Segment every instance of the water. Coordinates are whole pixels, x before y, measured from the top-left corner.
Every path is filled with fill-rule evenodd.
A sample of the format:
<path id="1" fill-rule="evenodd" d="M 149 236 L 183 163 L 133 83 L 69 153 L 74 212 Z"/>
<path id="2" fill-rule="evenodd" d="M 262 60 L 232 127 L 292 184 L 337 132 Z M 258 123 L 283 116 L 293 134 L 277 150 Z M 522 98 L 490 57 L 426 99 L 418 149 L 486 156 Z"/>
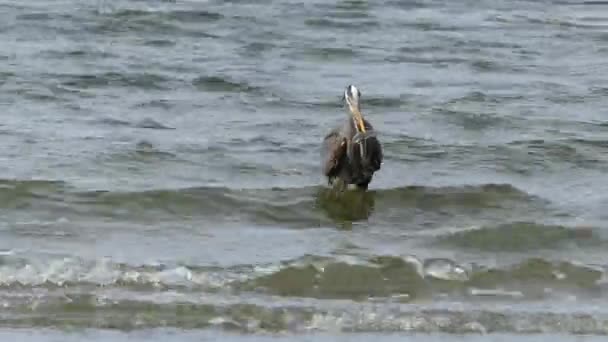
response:
<path id="1" fill-rule="evenodd" d="M 0 2 L 0 110 L 0 297 L 1 340 L 203 340 L 280 339 L 318 341 L 384 339 L 479 341 L 481 333 L 508 341 L 595 340 L 608 333 L 607 271 L 608 125 L 604 110 L 608 105 L 608 4 L 562 1 L 360 1 L 256 1 L 234 0 L 184 1 L 5 1 Z M 340 99 L 345 85 L 353 83 L 361 89 L 364 114 L 379 132 L 386 156 L 367 193 L 348 193 L 342 198 L 331 197 L 320 174 L 319 155 L 321 138 L 347 115 Z"/>

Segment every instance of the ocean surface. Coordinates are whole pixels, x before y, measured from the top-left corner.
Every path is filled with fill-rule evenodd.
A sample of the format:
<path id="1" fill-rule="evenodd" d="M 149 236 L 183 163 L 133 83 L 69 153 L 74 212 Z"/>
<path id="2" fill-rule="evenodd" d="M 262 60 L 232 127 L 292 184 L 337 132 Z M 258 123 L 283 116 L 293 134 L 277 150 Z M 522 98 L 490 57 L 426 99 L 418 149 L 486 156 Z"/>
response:
<path id="1" fill-rule="evenodd" d="M 525 0 L 379 0 L 375 1 L 211 0 L 97 0 L 0 0 L 0 340 L 5 341 L 284 341 L 602 341 L 608 333 L 608 2 Z M 337 196 L 328 190 L 320 169 L 320 149 L 323 136 L 348 116 L 340 97 L 348 83 L 360 88 L 364 116 L 373 124 L 384 147 L 384 163 L 365 193 L 353 191 Z"/>

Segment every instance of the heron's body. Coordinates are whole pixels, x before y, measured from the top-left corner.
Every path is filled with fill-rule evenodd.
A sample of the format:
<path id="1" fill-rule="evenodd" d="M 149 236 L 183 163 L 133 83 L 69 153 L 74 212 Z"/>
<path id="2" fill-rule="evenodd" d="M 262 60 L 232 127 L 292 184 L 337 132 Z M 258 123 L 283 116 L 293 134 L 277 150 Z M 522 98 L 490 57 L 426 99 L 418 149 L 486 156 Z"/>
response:
<path id="1" fill-rule="evenodd" d="M 334 186 L 339 181 L 342 188 L 352 184 L 361 189 L 366 190 L 372 179 L 374 173 L 380 169 L 383 157 L 382 146 L 376 137 L 373 126 L 359 114 L 358 94 L 353 101 L 358 101 L 353 105 L 355 115 L 347 119 L 342 125 L 331 130 L 324 138 L 321 151 L 323 173 L 328 179 L 328 184 Z M 358 122 L 365 128 L 359 128 Z M 356 88 L 350 86 L 355 91 L 359 94 Z M 347 87 L 347 97 L 353 95 L 349 95 Z"/>

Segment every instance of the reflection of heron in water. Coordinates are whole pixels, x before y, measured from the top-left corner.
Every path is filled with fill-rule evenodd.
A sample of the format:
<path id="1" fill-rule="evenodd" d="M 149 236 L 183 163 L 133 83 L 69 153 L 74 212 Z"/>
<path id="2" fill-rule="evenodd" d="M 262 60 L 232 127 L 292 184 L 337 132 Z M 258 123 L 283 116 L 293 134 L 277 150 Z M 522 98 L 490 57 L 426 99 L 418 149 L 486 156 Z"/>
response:
<path id="1" fill-rule="evenodd" d="M 344 99 L 351 115 L 342 126 L 334 128 L 324 138 L 321 152 L 323 173 L 328 179 L 328 184 L 332 186 L 338 185 L 341 191 L 353 183 L 358 189 L 367 190 L 374 173 L 380 169 L 383 157 L 382 147 L 371 124 L 363 118 L 360 109 L 360 91 L 353 85 L 348 85 L 345 90 Z"/>
<path id="2" fill-rule="evenodd" d="M 316 197 L 316 201 L 315 205 L 331 220 L 344 228 L 350 228 L 354 222 L 368 220 L 373 214 L 375 210 L 376 192 L 372 191 L 358 192 L 360 191 L 344 192 L 338 198 L 331 189 L 319 188 Z"/>

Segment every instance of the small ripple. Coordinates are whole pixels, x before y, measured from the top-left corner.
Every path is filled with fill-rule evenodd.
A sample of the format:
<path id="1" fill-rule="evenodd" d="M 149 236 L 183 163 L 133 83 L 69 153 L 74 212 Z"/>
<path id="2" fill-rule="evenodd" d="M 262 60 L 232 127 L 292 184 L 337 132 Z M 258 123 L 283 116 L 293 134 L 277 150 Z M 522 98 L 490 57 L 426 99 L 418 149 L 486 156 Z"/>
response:
<path id="1" fill-rule="evenodd" d="M 45 51 L 41 53 L 41 56 L 45 58 L 56 59 L 85 59 L 89 60 L 96 59 L 100 59 L 115 58 L 118 56 L 106 51 L 85 50 L 79 49 L 75 50 L 61 51 Z"/>
<path id="2" fill-rule="evenodd" d="M 339 19 L 343 18 L 348 19 L 361 19 L 372 18 L 370 11 L 370 5 L 367 1 L 353 0 L 341 0 L 334 4 L 318 4 L 314 7 L 325 16 L 331 18 L 335 18 Z"/>
<path id="3" fill-rule="evenodd" d="M 56 77 L 65 80 L 60 83 L 64 86 L 72 87 L 80 89 L 98 88 L 109 87 L 131 87 L 145 89 L 153 89 L 162 90 L 167 89 L 166 83 L 170 80 L 165 77 L 157 74 L 143 73 L 142 74 L 132 73 L 128 74 L 124 73 L 106 72 L 108 73 L 96 74 L 57 75 L 52 75 L 49 77 Z"/>
<path id="4" fill-rule="evenodd" d="M 469 39 L 467 40 L 459 40 L 453 43 L 453 46 L 465 49 L 473 47 L 476 49 L 487 49 L 485 48 L 496 49 L 515 50 L 524 49 L 523 45 L 511 42 L 497 41 L 490 41 L 475 39 Z"/>
<path id="5" fill-rule="evenodd" d="M 579 144 L 584 146 L 595 147 L 602 149 L 607 149 L 608 147 L 608 140 L 600 139 L 569 139 L 566 143 Z M 601 126 L 606 126 L 606 124 L 605 124 Z"/>
<path id="6" fill-rule="evenodd" d="M 410 205 L 415 205 L 420 207 L 437 208 L 445 208 L 450 206 L 467 207 L 492 208 L 502 203 L 506 204 L 509 201 L 533 201 L 538 199 L 516 188 L 509 184 L 482 184 L 484 185 L 472 186 L 435 187 L 415 186 L 411 186 L 402 188 L 383 190 L 379 191 L 382 196 L 386 200 L 397 201 L 401 206 Z"/>
<path id="7" fill-rule="evenodd" d="M 444 56 L 436 54 L 426 56 L 415 53 L 412 55 L 406 55 L 402 54 L 389 56 L 385 57 L 385 61 L 392 63 L 404 63 L 425 64 L 429 64 L 438 67 L 447 67 L 454 64 L 465 64 L 469 62 L 469 59 L 463 57 L 459 57 L 451 55 L 446 55 Z"/>
<path id="8" fill-rule="evenodd" d="M 0 197 L 3 208 L 13 208 L 18 209 L 29 208 L 33 202 L 45 202 L 51 200 L 55 200 L 62 196 L 69 188 L 66 183 L 59 181 L 31 180 L 0 180 Z"/>
<path id="9" fill-rule="evenodd" d="M 174 107 L 174 103 L 171 101 L 163 99 L 158 99 L 160 100 L 154 100 L 137 104 L 133 107 L 142 108 L 158 108 L 166 110 L 168 110 Z"/>
<path id="10" fill-rule="evenodd" d="M 41 12 L 39 13 L 31 13 L 21 14 L 17 16 L 18 21 L 19 20 L 32 21 L 42 21 L 49 20 L 53 19 L 53 15 L 50 13 Z"/>
<path id="11" fill-rule="evenodd" d="M 167 17 L 170 19 L 182 22 L 191 22 L 199 24 L 199 23 L 207 21 L 217 21 L 224 18 L 222 14 L 214 12 L 205 11 L 197 10 L 185 10 L 181 11 L 172 11 L 167 14 Z"/>
<path id="12" fill-rule="evenodd" d="M 470 62 L 470 67 L 476 71 L 483 72 L 524 72 L 521 68 L 510 66 L 503 65 L 498 62 L 485 59 L 480 59 Z"/>
<path id="13" fill-rule="evenodd" d="M 327 60 L 343 60 L 346 58 L 355 58 L 358 54 L 355 50 L 348 48 L 338 48 L 334 47 L 318 48 L 315 47 L 304 50 L 304 55 L 312 57 L 316 59 Z"/>
<path id="14" fill-rule="evenodd" d="M 123 120 L 111 118 L 104 118 L 102 119 L 96 120 L 93 122 L 105 125 L 117 127 L 124 126 L 130 126 L 133 124 L 131 122 Z"/>
<path id="15" fill-rule="evenodd" d="M 169 151 L 164 150 L 147 140 L 139 140 L 134 144 L 120 150 L 107 153 L 100 154 L 96 156 L 97 161 L 102 164 L 113 164 L 125 168 L 131 172 L 146 168 L 150 166 L 166 162 L 184 162 L 176 154 Z M 83 198 L 88 198 L 87 193 L 82 194 L 73 194 L 77 197 L 72 198 L 75 202 L 74 210 L 79 210 L 77 204 Z M 90 209 L 94 211 L 104 212 L 104 200 L 93 205 Z M 112 208 L 109 213 L 113 215 L 121 210 L 120 208 Z"/>
<path id="16" fill-rule="evenodd" d="M 459 97 L 448 100 L 440 106 L 432 108 L 432 113 L 443 117 L 450 123 L 469 130 L 483 130 L 498 127 L 518 129 L 519 121 L 515 118 L 498 112 L 501 106 L 509 103 L 513 103 L 524 98 L 520 95 L 497 95 L 484 92 L 474 91 Z"/>
<path id="17" fill-rule="evenodd" d="M 244 93 L 254 92 L 260 90 L 256 87 L 252 86 L 246 82 L 238 82 L 232 81 L 226 78 L 218 76 L 201 76 L 194 79 L 192 82 L 194 86 L 201 90 L 213 92 L 246 92 Z"/>
<path id="18" fill-rule="evenodd" d="M 134 126 L 138 128 L 155 129 L 167 130 L 176 129 L 162 124 L 150 118 L 145 118 L 135 123 L 135 125 Z"/>
<path id="19" fill-rule="evenodd" d="M 340 96 L 336 96 L 334 101 L 329 100 L 327 101 L 321 101 L 315 102 L 309 101 L 297 100 L 279 96 L 277 95 L 273 102 L 272 101 L 265 104 L 269 106 L 288 107 L 298 108 L 317 109 L 336 109 L 345 106 Z M 310 128 L 316 128 L 316 126 Z"/>
<path id="20" fill-rule="evenodd" d="M 161 158 L 168 157 L 173 158 L 177 156 L 172 153 L 161 150 L 148 141 L 143 140 L 138 142 L 135 146 L 135 153 L 140 156 L 152 156 Z"/>
<path id="21" fill-rule="evenodd" d="M 219 13 L 200 10 L 183 10 L 165 11 L 153 10 L 155 11 L 139 10 L 127 9 L 123 10 L 115 11 L 108 15 L 110 17 L 115 17 L 124 20 L 128 20 L 142 18 L 154 18 L 159 21 L 162 20 L 166 20 L 182 22 L 192 22 L 199 23 L 207 21 L 217 21 L 225 17 Z"/>
<path id="22" fill-rule="evenodd" d="M 340 0 L 342 1 L 338 1 L 335 7 L 340 9 L 347 10 L 364 10 L 369 9 L 369 2 L 364 0 Z"/>
<path id="23" fill-rule="evenodd" d="M 399 97 L 367 97 L 362 100 L 362 104 L 367 108 L 381 109 L 395 109 L 400 107 L 407 103 L 403 98 Z"/>
<path id="24" fill-rule="evenodd" d="M 258 135 L 253 137 L 245 139 L 243 138 L 232 138 L 225 142 L 223 145 L 230 148 L 231 152 L 235 152 L 235 148 L 239 150 L 243 149 L 247 151 L 280 153 L 292 153 L 296 154 L 306 152 L 306 148 L 310 145 L 302 145 L 298 146 L 290 145 L 290 143 L 275 139 L 267 135 Z M 280 129 L 276 124 L 257 124 L 252 127 L 256 130 L 269 131 L 273 129 Z M 285 129 L 293 129 L 293 125 L 286 125 Z"/>
<path id="25" fill-rule="evenodd" d="M 496 226 L 484 227 L 477 229 L 453 233 L 438 238 L 437 242 L 441 244 L 486 251 L 507 251 L 511 252 L 534 251 L 541 249 L 561 249 L 572 245 L 595 246 L 599 247 L 607 244 L 608 241 L 603 241 L 597 238 L 591 228 L 571 228 L 560 226 L 550 226 L 529 222 L 514 222 L 516 223 L 503 224 Z"/>
<path id="26" fill-rule="evenodd" d="M 168 22 L 165 20 L 158 20 L 158 18 L 151 16 L 143 16 L 141 17 L 126 19 L 118 17 L 102 17 L 93 23 L 89 23 L 85 28 L 93 34 L 106 35 L 110 33 L 119 34 L 127 32 L 150 33 L 156 33 L 165 35 L 170 34 L 186 34 L 192 32 L 179 27 L 176 23 Z"/>
<path id="27" fill-rule="evenodd" d="M 271 0 L 218 0 L 223 3 L 230 4 L 245 4 L 258 5 L 262 6 L 264 5 L 268 5 L 273 1 Z"/>
<path id="28" fill-rule="evenodd" d="M 446 116 L 452 122 L 466 129 L 473 130 L 483 130 L 507 123 L 509 123 L 507 119 L 492 114 L 484 113 L 480 113 L 476 111 L 468 111 L 454 110 L 447 108 L 433 108 L 433 113 Z"/>
<path id="29" fill-rule="evenodd" d="M 607 169 L 608 165 L 602 155 L 597 153 L 596 148 L 604 148 L 608 147 L 608 142 L 601 140 L 577 139 L 568 139 L 561 141 L 532 140 L 515 141 L 508 144 L 508 146 L 520 147 L 524 147 L 526 151 L 527 164 L 533 165 L 534 164 L 545 165 L 548 167 L 549 163 L 561 164 L 566 163 L 570 164 L 575 167 Z M 578 149 L 576 145 L 580 146 Z"/>
<path id="30" fill-rule="evenodd" d="M 257 42 L 252 42 L 247 44 L 242 48 L 243 52 L 243 55 L 248 56 L 259 56 L 264 52 L 266 52 L 271 50 L 276 47 L 275 46 L 275 45 L 269 42 L 264 42 L 261 41 Z"/>
<path id="31" fill-rule="evenodd" d="M 11 72 L 4 71 L 0 71 L 0 82 L 4 83 L 5 82 L 11 78 L 15 77 L 15 74 Z"/>
<path id="32" fill-rule="evenodd" d="M 459 98 L 453 99 L 446 103 L 452 104 L 475 103 L 479 103 L 502 104 L 508 102 L 512 102 L 525 99 L 523 95 L 502 95 L 490 94 L 485 92 L 479 91 L 472 91 L 463 96 Z"/>
<path id="33" fill-rule="evenodd" d="M 176 45 L 176 42 L 171 40 L 161 39 L 155 39 L 151 40 L 146 40 L 144 43 L 144 45 L 156 47 L 172 47 Z"/>
<path id="34" fill-rule="evenodd" d="M 54 88 L 49 88 L 41 86 L 33 86 L 29 85 L 27 86 L 23 86 L 15 89 L 11 89 L 6 91 L 7 93 L 17 95 L 26 99 L 34 100 L 34 101 L 54 103 L 58 102 L 67 101 L 61 97 L 56 94 L 57 92 L 53 91 Z"/>
<path id="35" fill-rule="evenodd" d="M 450 32 L 466 31 L 467 28 L 449 25 L 445 23 L 440 23 L 428 21 L 429 22 L 419 21 L 415 21 L 413 22 L 403 22 L 399 23 L 399 26 L 406 28 L 423 31 L 424 32 L 434 31 L 435 32 Z"/>
<path id="36" fill-rule="evenodd" d="M 337 28 L 344 29 L 357 29 L 361 27 L 373 27 L 380 26 L 378 22 L 374 20 L 367 20 L 354 22 L 351 20 L 341 20 L 325 18 L 314 18 L 305 20 L 305 25 L 313 27 L 327 29 Z"/>
<path id="37" fill-rule="evenodd" d="M 393 6 L 397 8 L 407 10 L 411 10 L 431 7 L 436 6 L 442 6 L 441 2 L 437 2 L 422 0 L 411 0 L 407 1 L 397 0 L 386 0 L 385 3 L 386 6 Z"/>

